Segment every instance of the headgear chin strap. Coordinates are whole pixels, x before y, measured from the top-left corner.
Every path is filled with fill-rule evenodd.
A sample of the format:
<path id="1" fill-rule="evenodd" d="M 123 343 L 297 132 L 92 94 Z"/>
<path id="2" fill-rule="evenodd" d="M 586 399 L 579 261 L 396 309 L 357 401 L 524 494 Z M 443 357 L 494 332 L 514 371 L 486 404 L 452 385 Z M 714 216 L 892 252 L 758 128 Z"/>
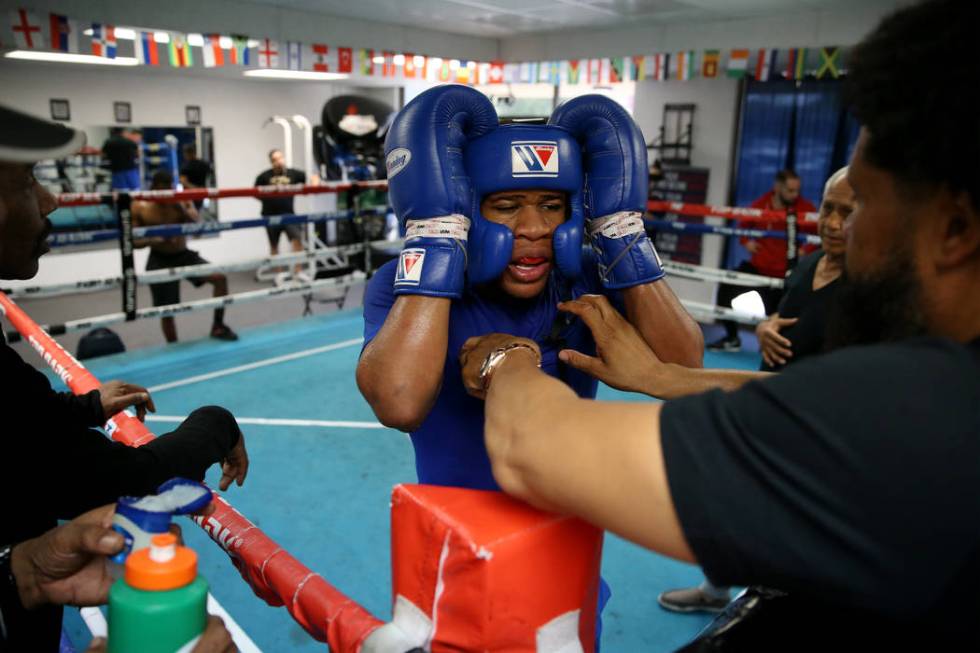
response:
<path id="1" fill-rule="evenodd" d="M 503 125 L 468 144 L 464 154 L 464 164 L 473 186 L 472 224 L 467 245 L 468 260 L 467 273 L 471 283 L 484 283 L 494 280 L 502 274 L 511 260 L 514 235 L 508 227 L 485 219 L 480 210 L 481 201 L 488 194 L 509 190 L 536 189 L 564 191 L 568 195 L 569 217 L 553 233 L 553 250 L 559 270 L 567 278 L 577 278 L 581 273 L 583 226 L 584 218 L 582 200 L 583 177 L 581 147 L 566 129 L 557 126 L 508 124 Z"/>

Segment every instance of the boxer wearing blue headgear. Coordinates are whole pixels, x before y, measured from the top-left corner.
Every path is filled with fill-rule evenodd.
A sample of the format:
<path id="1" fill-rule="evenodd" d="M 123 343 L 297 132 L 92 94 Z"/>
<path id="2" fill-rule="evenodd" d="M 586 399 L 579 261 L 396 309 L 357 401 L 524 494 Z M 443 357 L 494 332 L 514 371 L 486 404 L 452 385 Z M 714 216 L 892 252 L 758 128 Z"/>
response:
<path id="1" fill-rule="evenodd" d="M 603 201 L 603 208 L 617 206 L 617 200 L 646 193 L 646 179 L 637 191 L 635 176 L 589 182 L 585 170 L 612 171 L 608 161 L 618 156 L 632 158 L 621 169 L 645 168 L 645 149 L 617 152 L 607 138 L 601 149 L 589 150 L 588 127 L 578 118 L 570 125 L 499 125 L 490 100 L 472 88 L 451 85 L 434 88 L 415 98 L 396 116 L 385 145 L 390 200 L 407 234 L 401 257 L 379 268 L 364 295 L 365 343 L 357 369 L 358 386 L 383 424 L 411 433 L 419 483 L 498 490 L 483 441 L 484 406 L 462 384 L 459 354 L 466 339 L 491 333 L 510 334 L 522 338 L 521 352 L 539 355 L 542 370 L 565 381 L 580 397 L 595 398 L 598 382 L 584 372 L 563 364 L 557 354 L 565 348 L 595 354 L 595 343 L 587 326 L 558 310 L 559 303 L 590 293 L 602 293 L 623 309 L 657 355 L 681 364 L 700 366 L 702 346 L 700 329 L 684 310 L 665 282 L 634 273 L 631 283 L 608 285 L 599 268 L 619 270 L 618 252 L 631 252 L 637 241 L 635 232 L 608 258 L 593 239 L 593 249 L 582 248 L 588 213 L 587 192 Z M 610 594 L 603 583 L 599 610 Z M 606 199 L 608 190 L 618 191 L 617 199 Z"/>
<path id="2" fill-rule="evenodd" d="M 604 118 L 596 123 L 603 136 L 599 149 L 580 108 L 565 125 L 499 125 L 491 102 L 477 90 L 456 84 L 429 89 L 408 103 L 394 119 L 385 147 L 390 199 L 407 235 L 401 258 L 380 267 L 370 282 L 364 298 L 365 343 L 357 371 L 358 386 L 382 423 L 411 433 L 419 482 L 482 489 L 497 489 L 483 442 L 483 405 L 463 388 L 458 353 L 468 337 L 503 332 L 524 338 L 540 352 L 542 369 L 566 382 L 582 397 L 595 398 L 596 379 L 559 361 L 557 352 L 566 348 L 593 354 L 596 346 L 586 325 L 558 310 L 558 303 L 590 293 L 606 295 L 621 308 L 658 356 L 680 364 L 700 366 L 702 351 L 701 330 L 684 310 L 665 281 L 634 274 L 633 284 L 618 291 L 604 285 L 599 268 L 621 270 L 615 259 L 622 250 L 632 257 L 634 234 L 606 261 L 584 246 L 586 220 L 602 217 L 588 213 L 598 208 L 620 212 L 632 207 L 621 202 L 646 194 L 646 182 L 632 172 L 645 166 L 645 149 L 632 147 L 638 131 L 627 114 L 611 111 L 618 124 Z M 622 129 L 624 149 L 616 151 L 616 129 Z M 590 95 L 596 106 L 604 106 L 613 101 Z M 630 174 L 615 178 L 615 167 Z M 586 171 L 598 173 L 590 181 Z"/>

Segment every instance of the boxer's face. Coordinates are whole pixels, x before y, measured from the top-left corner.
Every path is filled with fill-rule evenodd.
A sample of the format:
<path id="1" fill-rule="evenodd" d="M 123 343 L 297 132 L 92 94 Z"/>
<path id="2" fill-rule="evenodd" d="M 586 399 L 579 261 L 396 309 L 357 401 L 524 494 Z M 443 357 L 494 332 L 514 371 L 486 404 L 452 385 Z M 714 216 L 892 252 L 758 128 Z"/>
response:
<path id="1" fill-rule="evenodd" d="M 51 222 L 45 217 L 57 207 L 57 199 L 35 180 L 32 164 L 10 164 L 0 163 L 0 279 L 29 279 L 37 273 L 39 257 L 49 250 L 46 240 L 51 230 Z"/>
<path id="2" fill-rule="evenodd" d="M 565 194 L 559 191 L 537 190 L 502 191 L 485 196 L 481 203 L 481 213 L 487 220 L 507 226 L 514 233 L 514 244 L 511 261 L 500 278 L 498 286 L 509 295 L 519 298 L 531 298 L 541 293 L 545 288 L 554 258 L 552 237 L 555 229 L 566 220 L 567 204 Z"/>
<path id="3" fill-rule="evenodd" d="M 828 256 L 839 259 L 845 254 L 845 242 L 844 225 L 854 208 L 854 193 L 845 175 L 834 183 L 826 192 L 820 207 L 819 230 L 822 248 Z"/>

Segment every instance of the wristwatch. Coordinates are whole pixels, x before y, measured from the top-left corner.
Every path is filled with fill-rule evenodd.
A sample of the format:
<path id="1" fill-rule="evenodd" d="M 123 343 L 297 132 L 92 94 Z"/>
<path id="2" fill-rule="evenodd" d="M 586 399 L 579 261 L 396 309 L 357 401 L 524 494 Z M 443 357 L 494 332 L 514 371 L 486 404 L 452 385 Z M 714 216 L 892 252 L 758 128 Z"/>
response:
<path id="1" fill-rule="evenodd" d="M 538 350 L 528 344 L 520 342 L 516 342 L 505 346 L 497 348 L 488 353 L 481 366 L 479 376 L 484 391 L 488 391 L 494 370 L 501 362 L 509 351 L 520 348 L 528 349 L 534 353 L 537 359 L 537 367 L 541 368 L 541 356 Z"/>

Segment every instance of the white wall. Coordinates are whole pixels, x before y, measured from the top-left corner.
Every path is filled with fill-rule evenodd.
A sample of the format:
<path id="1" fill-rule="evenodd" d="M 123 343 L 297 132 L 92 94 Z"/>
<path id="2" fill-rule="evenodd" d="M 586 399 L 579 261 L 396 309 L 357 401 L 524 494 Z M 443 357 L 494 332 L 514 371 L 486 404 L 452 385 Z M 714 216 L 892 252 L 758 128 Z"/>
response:
<path id="1" fill-rule="evenodd" d="M 647 80 L 636 84 L 634 117 L 649 144 L 657 135 L 662 122 L 664 105 L 668 103 L 691 103 L 697 106 L 694 115 L 692 165 L 710 169 L 707 204 L 726 205 L 731 165 L 731 150 L 736 131 L 735 120 L 738 98 L 738 81 L 726 78 L 684 81 L 674 80 L 660 82 Z M 679 294 L 688 299 L 707 302 L 713 301 L 715 284 L 673 278 L 671 284 Z M 702 265 L 720 267 L 723 251 L 723 238 L 719 236 L 704 236 L 702 246 Z M 650 152 L 651 161 L 655 155 Z"/>
<path id="2" fill-rule="evenodd" d="M 262 128 L 267 118 L 275 114 L 288 115 L 303 114 L 317 125 L 323 104 L 330 97 L 344 93 L 366 93 L 390 102 L 394 95 L 391 89 L 361 89 L 326 83 L 266 81 L 195 77 L 163 70 L 111 68 L 94 70 L 86 66 L 27 63 L 0 60 L 0 88 L 4 88 L 3 104 L 49 118 L 49 98 L 69 98 L 73 126 L 113 125 L 113 101 L 132 102 L 133 125 L 180 126 L 185 125 L 184 105 L 200 105 L 203 125 L 213 128 L 217 184 L 222 187 L 251 186 L 257 174 L 268 167 L 267 151 L 283 144 L 281 129 L 272 125 Z M 120 274 L 120 263 L 117 251 L 104 250 L 59 254 L 56 250 L 42 258 L 40 273 L 31 283 L 44 285 Z M 259 258 L 269 254 L 265 231 L 251 229 L 223 233 L 218 237 L 192 241 L 191 246 L 214 262 Z M 258 200 L 244 198 L 220 200 L 220 216 L 222 220 L 259 216 L 260 206 Z M 294 160 L 296 167 L 303 167 L 298 138 L 294 140 Z M 297 198 L 296 207 L 298 212 L 308 211 L 311 198 Z M 148 250 L 137 250 L 137 267 L 141 270 Z"/>

